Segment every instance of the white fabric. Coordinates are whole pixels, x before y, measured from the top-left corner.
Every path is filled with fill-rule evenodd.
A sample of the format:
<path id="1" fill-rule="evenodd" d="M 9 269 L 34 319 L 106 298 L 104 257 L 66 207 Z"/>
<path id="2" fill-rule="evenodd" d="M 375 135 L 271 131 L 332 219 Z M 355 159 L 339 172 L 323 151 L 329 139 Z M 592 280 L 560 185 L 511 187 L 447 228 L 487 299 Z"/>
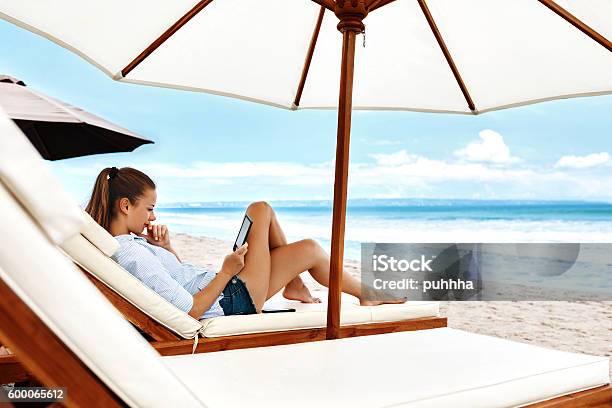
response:
<path id="1" fill-rule="evenodd" d="M 162 361 L 213 408 L 222 407 L 353 407 L 468 408 L 490 408 L 518 406 L 609 383 L 609 358 L 563 352 L 447 328 L 440 328 L 271 347 L 226 351 L 185 356 L 164 357 Z"/>
<path id="2" fill-rule="evenodd" d="M 455 0 L 435 0 L 428 3 L 457 65 L 478 109 L 484 111 L 545 98 L 603 91 L 612 92 L 612 53 L 580 31 L 537 1 L 527 0 L 500 1 L 482 0 L 471 0 L 469 5 Z M 587 24 L 598 11 L 608 16 L 606 27 L 612 28 L 612 2 L 594 4 L 590 4 L 585 17 Z"/>
<path id="3" fill-rule="evenodd" d="M 4 185 L 0 182 L 0 236 L 7 237 L 0 246 L 0 277 L 87 366 L 121 398 L 133 407 L 166 407 L 170 406 L 203 407 L 202 403 L 169 371 L 161 363 L 157 354 L 148 344 L 126 321 L 73 264 L 69 262 L 41 232 L 39 228 L 8 192 Z M 76 208 L 73 202 L 68 208 Z"/>
<path id="4" fill-rule="evenodd" d="M 116 252 L 119 247 L 119 244 L 116 239 L 97 223 L 86 211 L 82 212 L 85 222 L 80 232 L 86 239 L 108 257 L 112 256 Z"/>
<path id="5" fill-rule="evenodd" d="M 327 291 L 313 291 L 313 295 L 321 298 L 324 302 L 319 304 L 307 304 L 282 298 L 279 293 L 266 302 L 263 309 L 274 309 L 295 308 L 296 312 L 273 313 L 259 315 L 229 316 L 200 320 L 204 327 L 202 332 L 205 337 L 214 337 L 285 330 L 292 330 L 325 327 L 327 318 Z M 403 304 L 372 306 L 359 306 L 358 299 L 343 293 L 342 297 L 341 318 L 341 325 L 350 325 L 389 321 L 395 321 L 428 317 L 434 317 L 439 315 L 439 302 L 408 302 Z"/>
<path id="6" fill-rule="evenodd" d="M 591 0 L 587 1 L 581 0 L 555 0 L 556 3 L 572 13 L 576 17 L 586 23 L 592 28 L 609 40 L 612 40 L 612 24 L 610 24 L 610 0 Z"/>
<path id="7" fill-rule="evenodd" d="M 59 184 L 40 155 L 26 137 L 0 108 L 0 179 L 34 218 L 53 242 L 59 244 L 69 237 L 77 234 L 83 223 L 83 219 L 78 208 Z"/>
<path id="8" fill-rule="evenodd" d="M 86 58 L 108 74 L 119 80 L 222 94 L 288 108 L 292 106 L 320 6 L 311 0 L 235 0 L 213 1 L 173 35 L 123 79 L 120 72 L 196 3 L 183 0 L 169 2 L 137 0 L 129 1 L 84 2 L 75 0 L 29 1 L 0 0 L 0 17 L 43 35 Z M 536 0 L 427 0 L 436 24 L 479 112 L 549 99 L 612 92 L 612 53 Z M 366 19 L 366 48 L 357 37 L 353 109 L 399 109 L 470 113 L 468 106 L 417 1 L 395 1 L 370 13 Z M 332 108 L 337 106 L 341 53 L 341 35 L 336 28 L 338 20 L 330 11 L 326 11 L 300 104 L 301 108 Z M 608 0 L 558 0 L 558 3 L 608 39 L 612 39 L 612 3 Z"/>
<path id="9" fill-rule="evenodd" d="M 226 316 L 207 319 L 201 321 L 204 328 L 203 333 L 205 337 L 215 337 L 264 332 L 294 330 L 301 329 L 324 327 L 326 326 L 327 314 L 324 307 L 318 310 L 312 311 L 300 311 L 284 313 L 276 313 L 249 315 Z M 371 313 L 365 308 L 359 308 L 354 307 L 341 310 L 341 317 L 340 321 L 342 325 L 348 325 L 365 323 L 370 322 Z"/>
<path id="10" fill-rule="evenodd" d="M 90 242 L 79 234 L 66 241 L 61 247 L 71 258 L 95 277 L 101 281 L 133 305 L 153 319 L 180 336 L 186 339 L 194 338 L 203 326 L 196 320 L 173 305 L 141 282 L 104 254 Z"/>
<path id="11" fill-rule="evenodd" d="M 46 35 L 63 46 L 77 53 L 110 75 L 117 72 L 130 62 L 148 46 L 152 41 L 160 36 L 172 23 L 168 24 L 169 20 L 176 21 L 195 4 L 195 0 L 177 0 L 170 2 L 159 0 L 120 2 L 122 1 L 91 1 L 83 2 L 77 1 L 61 3 L 54 0 L 46 0 L 31 2 L 21 2 L 2 0 L 0 4 L 0 12 L 4 14 L 2 17 L 11 21 L 11 16 L 15 18 L 15 22 L 32 31 Z M 162 11 L 159 15 L 152 11 Z M 134 24 L 137 17 L 138 23 Z"/>

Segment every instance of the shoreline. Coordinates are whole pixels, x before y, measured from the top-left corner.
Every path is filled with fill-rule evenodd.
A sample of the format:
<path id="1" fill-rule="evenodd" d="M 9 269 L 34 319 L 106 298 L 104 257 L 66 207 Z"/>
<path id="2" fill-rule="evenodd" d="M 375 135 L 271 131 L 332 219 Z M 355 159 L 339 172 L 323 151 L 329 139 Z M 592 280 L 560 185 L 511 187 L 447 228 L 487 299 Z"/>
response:
<path id="1" fill-rule="evenodd" d="M 612 301 L 477 301 L 449 302 L 441 301 L 440 306 L 440 314 L 448 318 L 448 327 L 467 331 L 564 351 L 612 357 Z M 183 261 L 190 262 L 196 265 L 219 269 L 225 256 L 231 252 L 232 242 L 204 236 L 195 236 L 183 233 L 172 233 L 171 240 L 175 249 Z M 356 260 L 346 259 L 344 265 L 346 271 L 358 279 L 360 275 L 360 262 Z M 319 290 L 323 288 L 307 272 L 300 275 L 310 290 Z M 609 371 L 612 377 L 612 365 Z"/>

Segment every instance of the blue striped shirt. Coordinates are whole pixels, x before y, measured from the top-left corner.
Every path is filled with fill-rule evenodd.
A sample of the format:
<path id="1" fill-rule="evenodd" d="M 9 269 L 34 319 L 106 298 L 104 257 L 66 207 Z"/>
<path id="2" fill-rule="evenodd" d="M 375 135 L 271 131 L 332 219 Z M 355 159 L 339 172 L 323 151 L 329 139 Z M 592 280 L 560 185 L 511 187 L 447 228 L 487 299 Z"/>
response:
<path id="1" fill-rule="evenodd" d="M 216 272 L 188 263 L 179 261 L 174 254 L 161 247 L 149 244 L 146 239 L 131 234 L 115 236 L 115 240 L 119 241 L 120 247 L 111 258 L 146 285 L 187 314 L 193 308 L 193 295 L 200 291 L 210 283 L 216 275 Z M 223 297 L 222 292 L 211 307 L 199 319 L 208 318 L 225 315 L 218 301 Z"/>

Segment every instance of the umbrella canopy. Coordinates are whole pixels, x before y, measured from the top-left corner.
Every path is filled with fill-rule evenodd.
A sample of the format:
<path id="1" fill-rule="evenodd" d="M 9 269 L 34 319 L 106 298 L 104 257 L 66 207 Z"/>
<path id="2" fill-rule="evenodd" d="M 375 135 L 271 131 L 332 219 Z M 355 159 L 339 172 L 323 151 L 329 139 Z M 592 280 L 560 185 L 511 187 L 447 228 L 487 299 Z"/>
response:
<path id="1" fill-rule="evenodd" d="M 552 99 L 612 93 L 612 2 L 608 0 L 321 0 L 215 0 L 159 2 L 136 0 L 130 2 L 59 0 L 51 2 L 31 2 L 0 0 L 0 17 L 46 37 L 84 57 L 115 80 L 209 92 L 290 108 L 338 108 L 338 116 L 327 337 L 338 338 L 351 116 L 352 109 L 381 109 L 465 113 L 473 114 Z M 356 35 L 364 34 L 367 25 L 367 46 L 357 46 Z"/>
<path id="2" fill-rule="evenodd" d="M 0 105 L 27 136 L 31 142 L 45 159 L 56 160 L 102 153 L 121 152 L 128 152 L 144 144 L 154 143 L 131 132 L 83 110 L 42 94 L 25 86 L 24 82 L 10 76 L 0 76 Z"/>
<path id="3" fill-rule="evenodd" d="M 369 12 L 364 21 L 366 27 L 366 46 L 357 43 L 352 109 L 388 109 L 472 113 L 549 99 L 612 92 L 612 58 L 609 40 L 612 36 L 612 2 L 608 0 L 511 0 L 376 0 L 365 0 Z M 202 91 L 248 99 L 286 108 L 336 108 L 338 104 L 338 82 L 341 60 L 341 44 L 334 12 L 325 8 L 319 28 L 320 3 L 333 7 L 333 0 L 203 0 L 194 5 L 193 0 L 152 3 L 146 0 L 120 1 L 90 1 L 64 0 L 40 2 L 0 0 L 0 11 L 4 18 L 45 36 L 83 56 L 116 80 Z M 553 4 L 557 4 L 573 16 L 567 19 L 556 13 Z M 306 79 L 302 85 L 305 59 L 312 56 Z M 592 39 L 576 25 L 598 34 L 599 42 Z M 309 53 L 314 31 L 318 32 L 313 54 Z"/>

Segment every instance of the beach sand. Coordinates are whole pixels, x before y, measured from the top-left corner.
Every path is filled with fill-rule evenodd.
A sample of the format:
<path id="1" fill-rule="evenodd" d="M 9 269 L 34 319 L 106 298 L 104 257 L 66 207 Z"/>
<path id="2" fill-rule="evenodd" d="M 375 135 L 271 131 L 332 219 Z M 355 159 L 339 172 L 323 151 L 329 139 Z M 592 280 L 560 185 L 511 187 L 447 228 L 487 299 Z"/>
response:
<path id="1" fill-rule="evenodd" d="M 481 301 L 479 302 L 441 302 L 441 315 L 448 317 L 449 327 L 486 335 L 490 335 L 539 346 L 572 352 L 612 357 L 612 302 L 592 301 L 569 302 L 563 301 L 525 301 L 521 302 L 499 301 Z M 223 259 L 231 250 L 232 242 L 205 237 L 197 237 L 184 234 L 172 234 L 172 243 L 182 260 L 217 269 L 221 266 Z M 345 260 L 345 270 L 358 278 L 360 273 L 360 262 L 355 260 Z M 306 272 L 301 275 L 310 290 L 320 290 L 321 286 Z"/>

